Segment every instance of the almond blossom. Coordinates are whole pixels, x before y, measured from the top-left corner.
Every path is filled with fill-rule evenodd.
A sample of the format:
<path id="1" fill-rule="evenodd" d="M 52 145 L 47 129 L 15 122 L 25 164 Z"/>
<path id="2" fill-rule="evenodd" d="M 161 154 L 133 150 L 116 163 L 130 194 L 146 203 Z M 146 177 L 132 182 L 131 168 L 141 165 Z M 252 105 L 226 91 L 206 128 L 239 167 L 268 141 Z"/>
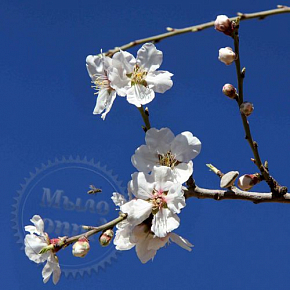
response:
<path id="1" fill-rule="evenodd" d="M 193 164 L 191 160 L 195 158 L 201 151 L 201 141 L 196 137 L 194 137 L 192 133 L 187 131 L 175 136 L 169 128 L 163 128 L 159 130 L 152 128 L 146 132 L 145 141 L 147 145 L 141 145 L 135 152 L 131 159 L 132 163 L 139 171 L 147 173 L 151 171 L 154 166 L 166 166 L 171 169 L 175 180 L 181 183 L 186 182 L 193 173 Z"/>
<path id="2" fill-rule="evenodd" d="M 180 221 L 177 215 L 185 205 L 185 199 L 183 189 L 181 184 L 174 181 L 171 169 L 164 166 L 154 167 L 152 171 L 151 175 L 141 172 L 132 174 L 132 179 L 128 185 L 128 189 L 136 198 L 124 204 L 120 207 L 121 211 L 128 214 L 127 221 L 134 226 L 135 226 L 141 223 L 151 215 L 153 215 L 151 230 L 155 235 L 161 238 L 165 237 L 170 232 L 179 227 Z"/>
<path id="3" fill-rule="evenodd" d="M 136 223 L 130 223 L 130 219 L 127 219 L 121 222 L 116 225 L 117 229 L 114 241 L 114 246 L 115 244 L 117 250 L 129 250 L 135 247 L 136 251 L 138 257 L 142 263 L 146 263 L 150 260 L 153 259 L 157 252 L 157 250 L 169 243 L 173 242 L 177 244 L 186 250 L 190 251 L 193 246 L 190 242 L 174 233 L 170 232 L 165 237 L 161 238 L 157 237 L 151 230 L 152 220 L 152 214 L 150 217 L 140 224 L 134 225 Z M 126 200 L 124 196 L 118 193 L 114 192 L 111 198 L 117 207 L 122 206 Z"/>
<path id="4" fill-rule="evenodd" d="M 190 251 L 193 246 L 190 242 L 174 233 L 168 233 L 165 237 L 161 238 L 156 237 L 150 230 L 150 227 L 145 223 L 132 227 L 127 220 L 117 225 L 118 231 L 117 229 L 116 236 L 114 242 L 117 250 L 129 250 L 135 246 L 136 252 L 138 257 L 142 263 L 146 263 L 154 258 L 158 250 L 171 242 L 173 242 L 177 244 L 181 247 L 189 251 Z"/>
<path id="5" fill-rule="evenodd" d="M 91 87 L 95 88 L 96 92 L 98 96 L 96 103 L 96 105 L 94 109 L 93 114 L 100 114 L 105 111 L 101 116 L 104 121 L 106 116 L 111 109 L 111 108 L 116 97 L 116 91 L 111 87 L 110 82 L 108 78 L 107 71 L 112 62 L 112 59 L 101 54 L 99 55 L 91 55 L 87 56 L 86 61 L 86 65 L 88 73 L 92 80 L 93 86 Z"/>
<path id="6" fill-rule="evenodd" d="M 122 51 L 115 53 L 112 59 L 112 65 L 108 71 L 108 75 L 110 82 L 110 86 L 116 90 L 118 95 L 123 96 L 127 96 L 127 101 L 135 106 L 140 107 L 152 101 L 155 96 L 155 92 L 159 93 L 163 93 L 172 87 L 173 83 L 171 79 L 172 74 L 167 71 L 157 70 L 160 66 L 163 59 L 163 55 L 161 51 L 156 49 L 155 45 L 152 43 L 146 43 L 138 50 L 136 60 L 134 56 L 127 52 Z M 120 64 L 122 65 L 122 69 L 120 69 Z"/>
<path id="7" fill-rule="evenodd" d="M 34 225 L 25 226 L 25 231 L 30 232 L 25 237 L 24 241 L 25 247 L 25 253 L 32 262 L 39 263 L 47 262 L 42 271 L 43 281 L 45 284 L 49 279 L 52 274 L 53 283 L 55 284 L 59 281 L 61 273 L 60 267 L 57 258 L 52 250 L 47 251 L 43 254 L 39 254 L 42 249 L 54 243 L 54 241 L 49 239 L 48 234 L 44 232 L 44 223 L 39 215 L 34 215 L 32 219 L 30 220 Z"/>

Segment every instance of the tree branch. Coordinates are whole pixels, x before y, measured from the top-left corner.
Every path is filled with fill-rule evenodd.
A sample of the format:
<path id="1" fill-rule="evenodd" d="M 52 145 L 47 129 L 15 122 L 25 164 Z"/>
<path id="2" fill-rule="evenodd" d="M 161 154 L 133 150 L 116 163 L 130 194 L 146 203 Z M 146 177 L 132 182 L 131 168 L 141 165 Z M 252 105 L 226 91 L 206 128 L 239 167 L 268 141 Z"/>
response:
<path id="1" fill-rule="evenodd" d="M 87 232 L 82 234 L 70 237 L 66 237 L 63 239 L 61 239 L 59 243 L 55 245 L 55 248 L 59 250 L 62 248 L 64 248 L 73 243 L 77 242 L 80 238 L 84 237 L 88 238 L 93 235 L 97 234 L 99 232 L 112 228 L 119 223 L 127 218 L 127 214 L 123 213 L 120 213 L 120 216 L 117 218 L 105 224 L 98 227 L 94 227 Z"/>
<path id="2" fill-rule="evenodd" d="M 247 116 L 240 112 L 244 129 L 246 135 L 245 137 L 249 144 L 253 153 L 254 157 L 254 162 L 260 171 L 262 175 L 264 180 L 266 181 L 270 188 L 271 192 L 275 195 L 281 196 L 287 192 L 287 187 L 280 185 L 270 174 L 268 169 L 263 164 L 260 157 L 258 150 L 258 146 L 257 142 L 253 140 Z M 240 61 L 239 44 L 239 33 L 238 35 L 239 28 L 240 16 L 236 19 L 236 23 L 233 35 L 235 50 L 236 58 L 235 62 L 238 84 L 238 97 L 236 100 L 238 104 L 239 109 L 244 100 L 243 93 L 243 83 L 245 76 L 245 68 L 241 69 Z"/>
<path id="3" fill-rule="evenodd" d="M 193 187 L 189 187 L 187 191 L 185 191 L 185 198 L 195 197 L 199 199 L 204 199 L 227 200 L 245 200 L 250 201 L 256 204 L 264 202 L 290 203 L 290 193 L 287 193 L 281 196 L 276 196 L 271 193 L 267 193 L 251 192 L 239 190 L 238 188 L 234 187 L 230 189 L 224 190 L 218 190 L 201 188 L 197 186 Z"/>
<path id="4" fill-rule="evenodd" d="M 148 42 L 159 42 L 164 39 L 170 37 L 186 33 L 193 32 L 197 32 L 214 26 L 214 21 L 205 23 L 180 29 L 167 28 L 169 32 L 137 40 L 131 42 L 127 44 L 115 48 L 105 52 L 105 55 L 112 56 L 121 49 L 122 50 L 126 50 L 135 46 Z M 284 6 L 279 4 L 276 9 L 268 10 L 260 12 L 252 13 L 248 13 L 246 14 L 238 12 L 237 14 L 238 16 L 230 18 L 232 20 L 236 20 L 239 16 L 241 21 L 248 20 L 256 18 L 260 20 L 273 15 L 285 13 L 290 13 L 290 7 Z"/>

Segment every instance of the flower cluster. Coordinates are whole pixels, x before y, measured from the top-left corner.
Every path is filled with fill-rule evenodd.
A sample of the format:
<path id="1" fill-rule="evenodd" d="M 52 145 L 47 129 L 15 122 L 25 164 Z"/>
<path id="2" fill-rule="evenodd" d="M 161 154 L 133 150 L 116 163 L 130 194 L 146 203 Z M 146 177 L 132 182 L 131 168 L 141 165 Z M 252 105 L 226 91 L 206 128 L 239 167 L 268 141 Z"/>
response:
<path id="1" fill-rule="evenodd" d="M 139 146 L 132 157 L 132 164 L 141 172 L 136 172 L 132 175 L 132 179 L 128 184 L 128 192 L 135 197 L 127 202 L 122 195 L 114 193 L 112 199 L 122 212 L 129 215 L 126 220 L 117 225 L 117 231 L 114 243 L 117 250 L 128 250 L 136 246 L 137 255 L 142 263 L 146 263 L 156 255 L 157 250 L 164 246 L 171 241 L 190 251 L 192 246 L 188 241 L 172 232 L 180 226 L 180 220 L 178 215 L 185 206 L 184 187 L 181 185 L 188 180 L 193 171 L 193 164 L 191 160 L 197 156 L 201 149 L 201 142 L 189 132 L 184 132 L 176 136 L 167 127 L 160 130 L 151 127 L 146 133 L 145 139 L 146 145 Z"/>
<path id="2" fill-rule="evenodd" d="M 87 69 L 92 82 L 98 96 L 95 108 L 93 114 L 100 114 L 104 111 L 101 117 L 104 119 L 110 110 L 117 95 L 124 97 L 126 96 L 128 102 L 138 107 L 147 104 L 153 100 L 155 96 L 155 92 L 159 93 L 163 93 L 172 87 L 173 83 L 171 79 L 172 74 L 167 71 L 157 70 L 161 65 L 163 58 L 163 54 L 151 43 L 146 43 L 138 50 L 136 59 L 132 54 L 125 51 L 120 51 L 114 54 L 112 58 L 106 56 L 102 54 L 93 56 L 89 55 L 86 60 Z"/>

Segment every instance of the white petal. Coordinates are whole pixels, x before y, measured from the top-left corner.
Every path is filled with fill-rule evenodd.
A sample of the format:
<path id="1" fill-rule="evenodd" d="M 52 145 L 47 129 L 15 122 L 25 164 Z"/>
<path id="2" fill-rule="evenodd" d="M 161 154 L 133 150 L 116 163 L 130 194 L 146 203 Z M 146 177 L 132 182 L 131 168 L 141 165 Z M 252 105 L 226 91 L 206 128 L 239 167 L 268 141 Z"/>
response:
<path id="1" fill-rule="evenodd" d="M 178 182 L 182 184 L 183 183 L 187 181 L 192 174 L 193 172 L 193 163 L 194 162 L 190 161 L 187 163 L 181 163 L 174 167 L 172 171 L 174 176 L 174 179 Z"/>
<path id="2" fill-rule="evenodd" d="M 44 229 L 44 223 L 42 219 L 39 215 L 34 215 L 30 221 L 35 225 L 36 229 L 36 233 L 40 235 L 43 235 Z"/>
<path id="3" fill-rule="evenodd" d="M 133 174 L 132 175 L 132 180 L 129 184 L 129 191 L 130 191 L 138 198 L 144 199 L 145 200 L 152 197 L 152 193 L 154 188 L 154 183 L 151 176 L 142 172 L 137 172 Z"/>
<path id="4" fill-rule="evenodd" d="M 141 107 L 141 105 L 144 105 L 149 103 L 154 99 L 155 95 L 154 91 L 151 89 L 142 85 L 135 84 L 137 85 L 133 85 L 130 89 L 127 90 L 127 101 L 132 104 L 138 107 Z"/>
<path id="5" fill-rule="evenodd" d="M 38 232 L 37 231 L 35 226 L 27 225 L 29 226 L 26 226 L 24 227 L 25 231 L 29 232 L 31 234 Z"/>
<path id="6" fill-rule="evenodd" d="M 185 200 L 184 193 L 182 189 L 182 185 L 177 183 L 176 183 L 172 185 L 165 198 L 166 202 L 167 202 L 167 206 L 170 210 L 171 212 L 176 213 L 180 213 L 180 210 L 185 207 Z"/>
<path id="7" fill-rule="evenodd" d="M 148 262 L 149 260 L 153 259 L 156 254 L 156 250 L 149 250 L 148 247 L 149 241 L 152 239 L 153 235 L 149 233 L 148 233 L 146 237 L 142 240 L 137 243 L 136 246 L 136 252 L 138 257 L 143 264 Z"/>
<path id="8" fill-rule="evenodd" d="M 201 149 L 201 143 L 199 139 L 193 136 L 191 132 L 186 131 L 176 136 L 171 145 L 171 149 L 172 153 L 176 156 L 176 159 L 182 162 L 188 162 L 192 159 L 193 159 L 200 153 Z"/>
<path id="9" fill-rule="evenodd" d="M 164 154 L 168 152 L 170 149 L 170 144 L 174 139 L 175 138 L 173 133 L 172 132 L 169 128 L 163 128 L 159 130 L 155 128 L 150 128 L 146 133 L 145 140 L 148 147 L 150 151 L 155 151 L 160 154 Z"/>
<path id="10" fill-rule="evenodd" d="M 169 189 L 172 185 L 173 184 L 172 179 L 173 181 L 173 176 L 172 171 L 170 167 L 162 166 L 154 166 L 151 176 L 154 178 L 155 184 L 155 189 L 158 190 L 164 191 L 168 191 Z"/>
<path id="11" fill-rule="evenodd" d="M 130 78 L 127 77 L 126 72 L 119 61 L 115 61 L 113 62 L 114 66 L 108 68 L 108 78 L 110 81 L 110 86 L 114 89 L 115 89 L 118 95 L 121 96 L 126 96 L 127 94 L 127 90 L 131 88 L 131 83 Z"/>
<path id="12" fill-rule="evenodd" d="M 166 237 L 167 233 L 168 233 L 179 227 L 180 221 L 179 222 L 179 217 L 175 214 L 172 213 L 169 209 L 163 208 L 157 212 L 158 213 L 154 215 L 151 229 L 157 237 L 163 238 Z"/>
<path id="13" fill-rule="evenodd" d="M 157 153 L 150 151 L 146 145 L 141 145 L 140 147 L 136 149 L 135 154 L 132 156 L 131 161 L 134 167 L 139 171 L 143 172 L 148 173 L 152 170 L 154 165 L 158 164 L 158 157 Z"/>
<path id="14" fill-rule="evenodd" d="M 158 93 L 163 93 L 165 92 L 172 87 L 173 83 L 173 82 L 171 79 L 172 74 L 167 71 L 154 71 L 147 74 L 145 81 L 146 80 L 148 86 Z"/>
<path id="15" fill-rule="evenodd" d="M 114 101 L 116 97 L 116 92 L 113 90 L 112 90 L 103 89 L 99 91 L 98 97 L 96 103 L 96 105 L 94 109 L 93 114 L 99 114 L 103 112 L 105 110 L 101 117 L 104 120 L 106 116 L 109 112 L 110 111 Z"/>
<path id="16" fill-rule="evenodd" d="M 94 80 L 96 79 L 96 74 L 99 75 L 103 75 L 105 74 L 104 69 L 104 61 L 102 56 L 100 55 L 88 55 L 86 59 L 86 66 L 90 77 Z"/>
<path id="17" fill-rule="evenodd" d="M 55 285 L 59 281 L 61 273 L 61 271 L 58 263 L 55 259 L 52 253 L 51 255 L 47 261 L 47 262 L 42 271 L 43 281 L 45 284 L 49 279 L 52 274 L 53 274 L 53 282 Z"/>
<path id="18" fill-rule="evenodd" d="M 146 238 L 149 232 L 150 232 L 150 228 L 148 228 L 148 225 L 144 223 L 142 223 L 134 227 L 133 232 L 132 230 L 131 242 L 134 242 L 135 244 Z"/>
<path id="19" fill-rule="evenodd" d="M 114 66 L 118 66 L 118 63 L 115 62 L 118 61 L 122 66 L 125 71 L 126 74 L 132 73 L 135 63 L 136 65 L 136 60 L 134 56 L 128 52 L 126 51 L 121 51 L 114 54 L 113 59 L 112 65 Z"/>
<path id="20" fill-rule="evenodd" d="M 101 116 L 102 119 L 105 120 L 106 115 L 109 113 L 112 107 L 114 101 L 116 97 L 116 92 L 114 91 L 110 91 L 110 93 L 106 101 L 106 106 L 105 111 Z"/>
<path id="21" fill-rule="evenodd" d="M 149 250 L 153 249 L 151 250 L 158 250 L 163 247 L 164 247 L 166 243 L 167 243 L 169 239 L 169 235 L 165 236 L 167 237 L 162 238 L 154 237 L 149 241 L 148 248 Z"/>
<path id="22" fill-rule="evenodd" d="M 170 237 L 169 235 L 170 240 L 177 244 L 181 247 L 189 251 L 191 251 L 192 249 L 190 248 L 194 246 L 186 239 L 185 239 L 182 237 L 174 233 L 170 233 Z"/>
<path id="23" fill-rule="evenodd" d="M 125 219 L 125 221 L 118 224 L 117 226 L 118 230 L 116 232 L 114 241 L 114 245 L 115 245 L 117 250 L 129 250 L 135 246 L 135 243 L 132 243 L 130 240 L 132 234 L 132 230 L 133 226 L 130 224 Z"/>
<path id="24" fill-rule="evenodd" d="M 47 258 L 49 253 L 39 254 L 40 250 L 47 246 L 48 245 L 42 237 L 37 236 L 33 234 L 27 234 L 24 240 L 25 248 L 25 253 L 29 259 L 36 263 L 40 263 L 45 261 Z"/>
<path id="25" fill-rule="evenodd" d="M 141 67 L 145 69 L 147 71 L 154 71 L 159 68 L 161 64 L 163 59 L 163 55 L 161 51 L 156 49 L 155 45 L 152 43 L 146 43 L 138 50 L 137 55 L 137 64 Z"/>
<path id="26" fill-rule="evenodd" d="M 115 205 L 120 207 L 121 206 L 127 202 L 126 198 L 123 195 L 116 192 L 114 192 L 111 198 L 112 200 L 115 204 Z"/>
<path id="27" fill-rule="evenodd" d="M 141 223 L 150 216 L 150 215 L 152 211 L 152 207 L 151 203 L 148 202 L 141 199 L 135 199 L 128 202 L 126 203 L 120 207 L 121 211 L 128 214 L 127 220 L 131 225 L 135 226 Z"/>

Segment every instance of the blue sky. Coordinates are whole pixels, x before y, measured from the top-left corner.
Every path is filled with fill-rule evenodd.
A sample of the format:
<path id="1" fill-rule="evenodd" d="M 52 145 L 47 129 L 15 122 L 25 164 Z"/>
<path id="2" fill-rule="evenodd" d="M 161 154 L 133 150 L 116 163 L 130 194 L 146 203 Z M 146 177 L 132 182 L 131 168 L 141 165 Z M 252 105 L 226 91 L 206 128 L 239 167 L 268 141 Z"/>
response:
<path id="1" fill-rule="evenodd" d="M 273 1 L 194 1 L 182 0 L 171 3 L 167 1 L 113 1 L 109 3 L 94 1 L 21 1 L 11 0 L 0 3 L 0 22 L 2 41 L 1 74 L 0 137 L 0 160 L 2 196 L 0 217 L 3 267 L 0 275 L 3 289 L 83 289 L 87 287 L 106 289 L 147 289 L 152 287 L 162 289 L 284 289 L 289 288 L 290 232 L 288 204 L 255 204 L 239 201 L 189 200 L 181 215 L 181 225 L 177 232 L 196 246 L 190 254 L 173 244 L 159 251 L 153 262 L 141 265 L 133 250 L 119 254 L 111 247 L 102 250 L 96 240 L 91 242 L 92 250 L 86 261 L 72 257 L 69 248 L 59 254 L 61 265 L 69 275 L 63 276 L 56 287 L 50 281 L 44 286 L 41 277 L 41 268 L 27 259 L 18 240 L 24 235 L 22 228 L 35 213 L 45 218 L 52 234 L 56 234 L 58 223 L 68 222 L 68 231 L 80 224 L 98 224 L 117 215 L 110 200 L 111 193 L 116 190 L 122 191 L 135 170 L 129 161 L 135 149 L 144 143 L 144 134 L 141 128 L 142 120 L 137 109 L 118 97 L 105 121 L 92 114 L 95 98 L 85 66 L 86 56 L 124 44 L 130 41 L 164 32 L 167 26 L 181 28 L 213 20 L 219 14 L 233 15 L 237 12 L 252 12 L 274 8 L 277 3 Z M 178 36 L 158 43 L 157 48 L 163 51 L 164 59 L 161 69 L 174 73 L 172 89 L 163 95 L 159 94 L 149 106 L 152 126 L 157 128 L 168 127 L 176 134 L 187 130 L 192 132 L 202 141 L 202 152 L 194 161 L 194 176 L 199 186 L 218 189 L 219 182 L 216 176 L 208 171 L 205 164 L 212 163 L 223 171 L 237 170 L 241 173 L 255 173 L 256 169 L 250 160 L 252 154 L 245 140 L 242 125 L 236 104 L 222 95 L 221 90 L 224 83 L 236 83 L 234 66 L 227 67 L 217 60 L 219 47 L 233 46 L 229 37 L 210 29 L 203 32 Z M 281 184 L 290 186 L 288 169 L 290 134 L 290 108 L 289 87 L 290 37 L 289 14 L 270 17 L 263 21 L 254 20 L 242 22 L 240 29 L 241 63 L 247 69 L 244 89 L 245 99 L 254 103 L 255 110 L 249 120 L 263 160 L 268 160 L 271 172 Z M 86 194 L 89 183 L 103 188 L 103 193 L 92 197 Z M 49 196 L 59 191 L 61 203 L 50 203 Z M 102 265 L 97 274 L 91 270 L 95 265 Z M 260 184 L 256 190 L 267 191 L 267 186 Z M 129 51 L 135 53 L 138 47 Z"/>

